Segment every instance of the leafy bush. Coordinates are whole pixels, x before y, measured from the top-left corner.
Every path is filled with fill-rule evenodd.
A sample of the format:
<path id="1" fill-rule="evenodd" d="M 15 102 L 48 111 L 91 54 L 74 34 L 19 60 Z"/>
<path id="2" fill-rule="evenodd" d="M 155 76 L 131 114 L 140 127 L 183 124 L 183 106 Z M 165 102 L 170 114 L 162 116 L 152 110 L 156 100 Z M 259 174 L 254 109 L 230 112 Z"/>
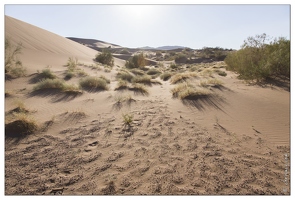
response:
<path id="1" fill-rule="evenodd" d="M 114 64 L 114 60 L 111 52 L 107 50 L 103 50 L 103 52 L 96 55 L 95 60 L 97 62 L 101 62 L 99 63 L 105 64 L 111 66 L 115 65 Z"/>
<path id="2" fill-rule="evenodd" d="M 258 35 L 254 37 L 249 37 L 244 42 L 241 49 L 237 51 L 229 53 L 225 59 L 227 66 L 227 70 L 237 71 L 240 75 L 240 78 L 251 80 L 255 79 L 258 81 L 263 80 L 271 76 L 275 75 L 279 75 L 290 76 L 290 41 L 283 38 L 275 39 L 268 44 L 265 42 L 269 39 L 266 34 Z"/>
<path id="3" fill-rule="evenodd" d="M 145 57 L 143 53 L 139 53 L 141 54 L 135 55 L 132 57 L 128 59 L 130 60 L 126 61 L 125 66 L 127 68 L 140 68 L 145 66 L 146 64 L 146 62 Z"/>

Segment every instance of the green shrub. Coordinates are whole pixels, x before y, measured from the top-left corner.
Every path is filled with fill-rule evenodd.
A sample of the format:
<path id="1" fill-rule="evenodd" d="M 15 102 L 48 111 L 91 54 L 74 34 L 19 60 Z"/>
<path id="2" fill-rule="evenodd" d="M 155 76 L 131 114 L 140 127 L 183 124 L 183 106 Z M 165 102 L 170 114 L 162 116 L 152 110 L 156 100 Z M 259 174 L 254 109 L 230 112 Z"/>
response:
<path id="1" fill-rule="evenodd" d="M 108 83 L 104 78 L 98 77 L 93 77 L 87 76 L 89 77 L 86 77 L 82 79 L 81 79 L 79 83 L 82 88 L 86 90 L 108 90 Z"/>
<path id="2" fill-rule="evenodd" d="M 130 53 L 127 49 L 123 49 L 119 52 L 122 54 L 130 54 Z"/>
<path id="3" fill-rule="evenodd" d="M 145 57 L 143 53 L 139 53 L 141 54 L 135 55 L 132 57 L 128 59 L 130 60 L 126 61 L 125 66 L 127 68 L 131 68 L 129 69 L 136 68 L 140 68 L 145 66 L 146 64 L 146 62 Z"/>
<path id="4" fill-rule="evenodd" d="M 114 61 L 113 56 L 111 52 L 107 50 L 103 50 L 103 52 L 102 53 L 98 53 L 95 58 L 96 63 L 97 62 L 111 66 L 115 65 L 114 64 Z"/>
<path id="5" fill-rule="evenodd" d="M 234 71 L 239 73 L 239 77 L 243 79 L 253 80 L 255 79 L 258 81 L 263 80 L 271 76 L 276 75 L 281 75 L 290 76 L 290 41 L 283 38 L 276 39 L 268 44 L 266 44 L 267 38 L 266 33 L 261 35 L 257 35 L 254 37 L 249 37 L 244 42 L 241 49 L 237 51 L 229 53 L 225 59 L 227 65 L 226 69 Z"/>

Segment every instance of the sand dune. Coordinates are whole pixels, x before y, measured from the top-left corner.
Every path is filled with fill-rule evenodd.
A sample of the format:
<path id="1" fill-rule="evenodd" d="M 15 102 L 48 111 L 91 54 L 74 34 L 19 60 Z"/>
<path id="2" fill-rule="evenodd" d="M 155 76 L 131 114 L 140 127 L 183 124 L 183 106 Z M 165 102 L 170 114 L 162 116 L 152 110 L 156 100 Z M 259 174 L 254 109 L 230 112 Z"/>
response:
<path id="1" fill-rule="evenodd" d="M 5 137 L 5 195 L 43 194 L 84 195 L 136 195 L 140 194 L 173 195 L 256 194 L 290 194 L 290 92 L 275 85 L 258 86 L 249 84 L 237 79 L 237 74 L 225 70 L 223 62 L 200 64 L 200 70 L 211 70 L 211 76 L 198 73 L 197 77 L 190 79 L 191 83 L 197 84 L 201 81 L 216 78 L 224 83 L 219 87 L 208 86 L 211 96 L 205 98 L 181 100 L 172 96 L 171 89 L 176 86 L 170 82 L 155 78 L 161 84 L 152 84 L 146 85 L 149 94 L 143 94 L 134 90 L 115 90 L 118 82 L 116 74 L 125 65 L 123 60 L 115 59 L 115 67 L 106 71 L 102 65 L 97 68 L 91 68 L 96 51 L 70 40 L 10 17 L 5 17 L 5 35 L 15 43 L 22 42 L 24 47 L 21 59 L 28 71 L 25 77 L 5 81 L 5 92 L 10 94 L 5 97 L 5 120 L 7 124 L 14 112 L 18 112 L 17 106 L 23 104 L 26 115 L 35 119 L 39 127 L 36 132 L 23 139 Z M 94 92 L 85 91 L 76 95 L 51 91 L 35 93 L 31 91 L 36 84 L 36 71 L 45 69 L 48 64 L 58 79 L 64 79 L 67 59 L 72 56 L 77 57 L 81 63 L 77 66 L 90 76 L 106 76 L 110 81 L 109 90 Z M 134 117 L 130 125 L 124 124 L 123 113 Z M 82 77 L 76 76 L 64 82 L 77 85 Z M 217 68 L 227 72 L 227 77 L 220 76 L 213 71 Z M 165 66 L 157 69 L 165 71 Z"/>

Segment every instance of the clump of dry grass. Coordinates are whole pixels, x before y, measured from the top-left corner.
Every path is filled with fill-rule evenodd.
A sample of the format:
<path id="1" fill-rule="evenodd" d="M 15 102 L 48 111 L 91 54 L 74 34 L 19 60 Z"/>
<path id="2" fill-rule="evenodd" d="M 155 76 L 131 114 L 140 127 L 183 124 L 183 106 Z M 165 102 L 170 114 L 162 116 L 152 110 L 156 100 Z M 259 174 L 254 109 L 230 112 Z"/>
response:
<path id="1" fill-rule="evenodd" d="M 28 135 L 33 133 L 38 130 L 38 125 L 36 121 L 34 119 L 23 113 L 17 113 L 19 114 L 15 114 L 15 119 L 12 121 L 5 124 L 5 137 L 10 138 L 22 138 Z"/>
<path id="2" fill-rule="evenodd" d="M 140 83 L 148 85 L 152 84 L 151 83 L 151 77 L 148 75 L 145 75 L 141 76 L 135 76 L 132 81 L 134 83 Z"/>
<path id="3" fill-rule="evenodd" d="M 198 77 L 198 74 L 194 72 L 186 72 L 182 73 L 179 73 L 172 76 L 170 80 L 171 83 L 174 84 L 185 81 L 186 79 L 194 77 Z"/>
<path id="4" fill-rule="evenodd" d="M 180 99 L 190 99 L 207 96 L 211 94 L 212 93 L 208 90 L 204 88 L 200 88 L 196 87 L 195 86 L 184 82 L 185 83 L 181 83 L 174 87 L 171 91 L 173 95 L 173 97 L 176 97 Z"/>
<path id="5" fill-rule="evenodd" d="M 108 84 L 109 80 L 104 77 L 97 77 L 89 76 L 82 79 L 81 79 L 79 83 L 82 88 L 86 90 L 107 90 L 109 89 Z"/>
<path id="6" fill-rule="evenodd" d="M 116 77 L 119 79 L 124 80 L 130 82 L 131 82 L 134 76 L 131 74 L 125 71 L 121 71 L 117 73 Z"/>
<path id="7" fill-rule="evenodd" d="M 116 86 L 115 90 L 121 90 L 128 89 L 128 82 L 120 79 L 117 84 L 117 88 Z"/>
<path id="8" fill-rule="evenodd" d="M 160 78 L 165 81 L 169 80 L 173 74 L 170 72 L 163 72 L 165 73 L 161 74 Z"/>
<path id="9" fill-rule="evenodd" d="M 145 86 L 141 84 L 135 83 L 133 83 L 131 88 L 128 89 L 135 91 L 133 92 L 138 93 L 145 95 L 148 95 L 149 93 L 149 92 Z"/>
<path id="10" fill-rule="evenodd" d="M 80 87 L 79 86 L 66 84 L 63 80 L 57 79 L 42 79 L 33 89 L 33 91 L 37 91 L 47 89 L 56 89 L 60 91 L 61 92 L 68 92 L 81 93 Z"/>
<path id="11" fill-rule="evenodd" d="M 148 70 L 147 73 L 149 75 L 156 75 L 161 73 L 159 70 L 152 68 Z"/>
<path id="12" fill-rule="evenodd" d="M 43 69 L 41 73 L 40 73 L 38 77 L 41 79 L 55 79 L 56 78 L 56 74 L 55 76 L 52 71 L 48 68 L 44 69 Z"/>
<path id="13" fill-rule="evenodd" d="M 211 87 L 209 86 L 214 87 L 218 87 L 223 85 L 223 82 L 219 80 L 214 78 L 215 79 L 204 80 L 200 81 L 200 86 L 203 87 Z"/>
<path id="14" fill-rule="evenodd" d="M 145 75 L 145 72 L 143 70 L 136 68 L 132 69 L 129 71 L 131 72 L 135 75 L 141 75 L 139 76 Z"/>

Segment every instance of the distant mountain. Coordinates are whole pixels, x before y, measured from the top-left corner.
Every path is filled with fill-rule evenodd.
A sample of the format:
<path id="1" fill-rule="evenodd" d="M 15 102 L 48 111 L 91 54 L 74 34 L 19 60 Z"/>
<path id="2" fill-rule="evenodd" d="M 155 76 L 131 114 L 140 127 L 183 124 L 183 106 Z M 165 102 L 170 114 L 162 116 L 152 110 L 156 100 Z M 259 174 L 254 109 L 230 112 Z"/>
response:
<path id="1" fill-rule="evenodd" d="M 154 50 L 170 50 L 179 49 L 183 49 L 187 47 L 179 46 L 163 46 L 155 48 L 153 47 L 146 46 L 144 47 L 140 47 L 139 49 Z"/>

